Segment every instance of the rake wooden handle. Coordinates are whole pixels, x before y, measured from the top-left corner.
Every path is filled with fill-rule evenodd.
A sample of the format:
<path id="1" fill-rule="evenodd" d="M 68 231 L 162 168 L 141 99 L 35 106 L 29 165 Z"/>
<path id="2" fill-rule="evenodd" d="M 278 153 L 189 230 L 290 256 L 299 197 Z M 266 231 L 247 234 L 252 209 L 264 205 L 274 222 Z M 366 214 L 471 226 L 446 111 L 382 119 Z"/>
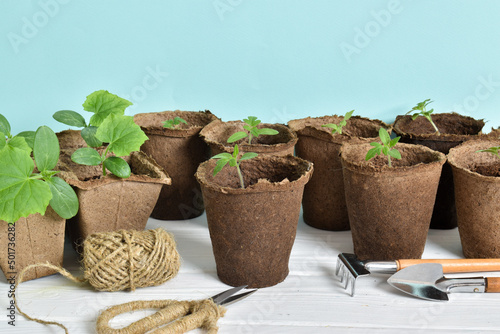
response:
<path id="1" fill-rule="evenodd" d="M 460 273 L 471 272 L 494 271 L 500 271 L 500 259 L 403 259 L 401 260 L 396 260 L 397 265 L 399 270 L 407 267 L 413 265 L 423 263 L 440 263 L 443 267 L 443 273 Z M 500 282 L 498 284 L 499 288 L 500 288 Z"/>
<path id="2" fill-rule="evenodd" d="M 496 293 L 500 292 L 500 277 L 487 277 L 486 280 L 486 288 L 485 292 L 496 292 Z"/>

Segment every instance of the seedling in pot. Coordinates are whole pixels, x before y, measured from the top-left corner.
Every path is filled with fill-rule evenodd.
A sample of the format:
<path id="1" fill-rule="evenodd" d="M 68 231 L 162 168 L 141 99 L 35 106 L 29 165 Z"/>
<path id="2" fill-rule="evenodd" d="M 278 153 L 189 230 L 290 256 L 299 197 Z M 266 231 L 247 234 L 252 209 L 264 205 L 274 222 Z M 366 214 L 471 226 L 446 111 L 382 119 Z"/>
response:
<path id="1" fill-rule="evenodd" d="M 35 133 L 35 131 L 25 131 L 18 134 L 14 136 L 11 132 L 11 128 L 10 124 L 6 118 L 0 113 L 0 142 L 2 138 L 5 140 L 5 144 L 11 147 L 16 147 L 25 151 L 30 154 L 33 148 L 33 144 Z"/>
<path id="2" fill-rule="evenodd" d="M 276 135 L 279 133 L 277 130 L 269 128 L 262 128 L 260 129 L 256 127 L 262 122 L 256 118 L 258 117 L 253 116 L 249 116 L 248 118 L 243 120 L 246 124 L 242 127 L 248 131 L 243 131 L 237 132 L 230 136 L 227 140 L 228 143 L 232 143 L 244 138 L 248 137 L 248 144 L 251 144 L 253 137 L 257 138 L 261 135 Z"/>
<path id="3" fill-rule="evenodd" d="M 373 158 L 377 155 L 383 155 L 387 156 L 388 160 L 388 166 L 392 167 L 391 161 L 391 157 L 397 159 L 401 159 L 401 155 L 399 151 L 393 147 L 397 144 L 401 137 L 397 137 L 391 140 L 390 136 L 386 129 L 380 127 L 379 132 L 379 137 L 382 143 L 373 142 L 369 144 L 374 147 L 367 152 L 365 159 L 367 161 Z"/>
<path id="4" fill-rule="evenodd" d="M 97 129 L 95 135 L 96 139 L 103 143 L 107 143 L 106 148 L 102 150 L 102 154 L 96 149 L 89 147 L 77 149 L 70 158 L 76 163 L 86 165 L 96 166 L 102 164 L 102 174 L 106 176 L 106 169 L 115 175 L 121 178 L 128 178 L 131 174 L 131 169 L 127 162 L 120 157 L 129 155 L 134 151 L 139 151 L 141 146 L 148 138 L 138 125 L 134 123 L 133 117 L 111 114 L 103 121 Z M 111 152 L 116 156 L 107 156 Z"/>
<path id="5" fill-rule="evenodd" d="M 489 147 L 491 148 L 476 151 L 476 153 L 482 152 L 486 152 L 496 156 L 499 158 L 500 158 L 499 152 L 500 150 L 500 146 L 496 146 L 498 147 Z"/>
<path id="6" fill-rule="evenodd" d="M 109 115 L 123 115 L 126 108 L 132 104 L 131 102 L 105 90 L 99 90 L 87 96 L 86 100 L 82 105 L 85 110 L 94 113 L 87 125 L 84 117 L 77 112 L 70 110 L 60 110 L 53 114 L 54 119 L 64 124 L 81 128 L 81 136 L 90 147 L 98 147 L 103 145 L 103 142 L 96 137 L 97 128 L 100 126 Z"/>
<path id="7" fill-rule="evenodd" d="M 49 203 L 56 213 L 63 218 L 68 219 L 74 216 L 78 212 L 79 204 L 78 199 L 72 187 L 55 175 L 59 172 L 52 170 L 56 167 L 59 157 L 59 144 L 58 139 L 54 132 L 48 126 L 40 126 L 33 137 L 33 150 L 34 162 L 30 155 L 32 149 L 21 148 L 0 140 L 0 219 L 12 224 L 22 217 L 37 213 L 44 214 Z M 35 174 L 35 163 L 38 170 Z"/>
<path id="8" fill-rule="evenodd" d="M 236 167 L 240 182 L 241 188 L 244 189 L 245 187 L 243 178 L 240 167 L 240 161 L 251 159 L 257 157 L 258 155 L 257 153 L 251 152 L 244 153 L 241 158 L 238 159 L 239 150 L 237 145 L 235 145 L 234 150 L 232 155 L 229 153 L 221 153 L 214 156 L 210 159 L 219 159 L 216 164 L 213 174 L 215 176 L 222 170 L 225 165 L 229 163 L 230 167 Z"/>
<path id="9" fill-rule="evenodd" d="M 339 133 L 337 134 L 342 134 L 342 128 L 347 125 L 347 122 L 351 117 L 354 111 L 353 109 L 345 114 L 342 121 L 338 124 L 332 124 L 334 123 L 326 124 L 322 125 L 322 127 L 327 127 L 332 129 L 332 134 Z"/>
<path id="10" fill-rule="evenodd" d="M 437 127 L 433 121 L 431 117 L 431 115 L 434 110 L 434 109 L 427 110 L 426 108 L 428 104 L 433 103 L 430 99 L 423 100 L 425 101 L 419 103 L 409 111 L 405 114 L 407 115 L 415 111 L 417 111 L 411 116 L 414 121 L 417 117 L 422 116 L 426 118 L 431 124 L 435 130 L 436 134 L 440 135 L 439 129 Z"/>
<path id="11" fill-rule="evenodd" d="M 176 128 L 176 126 L 182 123 L 187 124 L 187 121 L 180 117 L 174 117 L 176 118 L 169 120 L 165 120 L 167 121 L 163 122 L 163 126 L 166 128 L 172 128 L 170 129 Z"/>

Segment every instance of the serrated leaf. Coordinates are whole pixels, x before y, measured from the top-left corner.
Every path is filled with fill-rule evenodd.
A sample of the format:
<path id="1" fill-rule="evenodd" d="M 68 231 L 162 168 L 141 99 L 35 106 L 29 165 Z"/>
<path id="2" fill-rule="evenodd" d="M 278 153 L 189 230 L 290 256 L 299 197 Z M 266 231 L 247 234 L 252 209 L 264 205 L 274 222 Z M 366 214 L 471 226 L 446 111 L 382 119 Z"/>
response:
<path id="1" fill-rule="evenodd" d="M 126 178 L 130 177 L 131 173 L 131 171 L 130 167 L 127 162 L 123 159 L 119 157 L 108 157 L 104 162 L 104 166 L 112 173 L 117 176 L 121 178 Z"/>
<path id="2" fill-rule="evenodd" d="M 172 128 L 174 125 L 174 120 L 167 120 L 163 122 L 163 127 L 168 128 Z"/>
<path id="3" fill-rule="evenodd" d="M 382 151 L 382 152 L 384 155 L 388 155 L 389 151 L 389 147 L 385 146 L 383 146 Z"/>
<path id="4" fill-rule="evenodd" d="M 19 137 L 21 136 L 17 135 L 7 141 L 7 145 L 11 147 L 15 147 L 25 151 L 29 154 L 31 154 L 32 150 L 32 147 L 29 146 L 24 137 Z"/>
<path id="5" fill-rule="evenodd" d="M 394 147 L 399 141 L 401 137 L 399 136 L 397 137 L 396 137 L 391 140 L 389 145 L 390 147 Z"/>
<path id="6" fill-rule="evenodd" d="M 253 127 L 254 127 L 261 123 L 261 122 L 257 117 L 253 116 L 248 116 L 248 118 L 243 120 L 245 121 L 244 122 L 248 124 Z"/>
<path id="7" fill-rule="evenodd" d="M 390 136 L 385 128 L 380 128 L 379 131 L 379 136 L 383 144 L 387 145 L 390 141 Z"/>
<path id="8" fill-rule="evenodd" d="M 247 134 L 248 133 L 240 131 L 242 132 L 237 132 L 230 136 L 227 140 L 228 143 L 232 143 L 244 138 L 247 137 Z"/>
<path id="9" fill-rule="evenodd" d="M 373 148 L 371 149 L 367 152 L 367 153 L 365 157 L 365 161 L 367 161 L 373 158 L 377 155 L 377 148 Z"/>
<path id="10" fill-rule="evenodd" d="M 236 158 L 232 158 L 228 161 L 230 166 L 232 167 L 236 167 L 238 164 Z"/>
<path id="11" fill-rule="evenodd" d="M 259 136 L 260 135 L 276 135 L 280 133 L 277 130 L 269 128 L 261 128 L 263 129 L 258 129 Z"/>
<path id="12" fill-rule="evenodd" d="M 87 148 L 82 148 L 78 149 L 72 154 L 71 159 L 74 162 L 78 164 L 87 165 L 93 166 L 100 165 L 102 161 L 101 158 L 100 154 L 95 150 L 91 148 L 85 147 Z"/>
<path id="13" fill-rule="evenodd" d="M 391 150 L 387 153 L 392 157 L 393 157 L 397 159 L 401 159 L 401 155 L 399 151 L 395 149 Z"/>
<path id="14" fill-rule="evenodd" d="M 229 153 L 226 152 L 220 153 L 210 158 L 213 159 L 231 159 L 232 157 L 233 156 Z"/>
<path id="15" fill-rule="evenodd" d="M 178 124 L 182 123 L 187 124 L 187 121 L 180 117 L 175 117 L 174 119 L 174 123 L 177 124 Z"/>
<path id="16" fill-rule="evenodd" d="M 59 141 L 56 135 L 49 127 L 45 126 L 40 126 L 35 134 L 33 153 L 37 168 L 41 171 L 48 170 L 52 170 L 57 164 L 59 157 L 60 149 L 59 145 Z"/>
<path id="17" fill-rule="evenodd" d="M 55 212 L 61 217 L 65 219 L 68 219 L 75 216 L 78 212 L 79 206 L 79 201 L 77 196 L 75 192 L 72 187 L 68 185 L 65 181 L 58 177 L 54 177 L 45 180 L 49 186 L 52 195 L 52 199 L 50 201 L 50 205 Z"/>
<path id="18" fill-rule="evenodd" d="M 81 131 L 81 135 L 83 139 L 84 139 L 88 146 L 93 147 L 99 147 L 103 145 L 103 142 L 99 140 L 96 136 L 97 130 L 98 128 L 94 126 L 90 126 L 83 128 Z"/>
<path id="19" fill-rule="evenodd" d="M 60 110 L 53 114 L 53 118 L 57 121 L 64 124 L 77 127 L 82 128 L 87 126 L 86 122 L 83 116 L 76 112 L 71 110 Z"/>
<path id="20" fill-rule="evenodd" d="M 253 135 L 251 136 L 258 137 L 260 134 L 259 129 L 255 128 L 252 128 L 250 131 L 250 133 Z"/>
<path id="21" fill-rule="evenodd" d="M 256 157 L 259 155 L 256 153 L 252 152 L 248 152 L 244 154 L 243 155 L 239 160 L 241 160 L 239 161 L 251 159 Z"/>
<path id="22" fill-rule="evenodd" d="M 411 116 L 412 120 L 414 120 L 419 117 L 420 114 L 418 113 L 416 113 Z"/>
<path id="23" fill-rule="evenodd" d="M 113 115 L 113 114 L 104 120 L 104 122 L 97 128 L 96 138 L 106 143 L 109 143 L 109 150 L 119 156 L 127 156 L 134 151 L 139 151 L 141 146 L 148 138 L 138 125 L 135 124 L 132 116 L 127 116 Z"/>
<path id="24" fill-rule="evenodd" d="M 19 133 L 14 137 L 23 137 L 30 148 L 33 149 L 34 145 L 35 131 L 24 131 Z"/>
<path id="25" fill-rule="evenodd" d="M 11 128 L 10 124 L 6 118 L 1 114 L 0 115 L 0 132 L 1 132 L 5 135 L 3 136 L 11 137 Z"/>
<path id="26" fill-rule="evenodd" d="M 218 160 L 214 169 L 213 176 L 217 175 L 229 161 L 229 159 L 221 159 L 219 160 Z"/>
<path id="27" fill-rule="evenodd" d="M 99 90 L 87 96 L 87 98 L 83 105 L 84 110 L 95 113 L 91 118 L 89 124 L 93 126 L 100 126 L 109 115 L 123 115 L 126 108 L 132 104 L 131 102 L 118 96 L 111 93 L 105 90 Z"/>
<path id="28" fill-rule="evenodd" d="M 38 179 L 31 178 L 34 168 L 34 163 L 28 153 L 20 149 L 6 146 L 0 153 L 0 219 L 11 223 L 16 221 L 22 217 L 26 217 L 31 214 L 37 213 L 44 214 L 47 207 L 52 196 L 49 186 L 44 182 Z"/>

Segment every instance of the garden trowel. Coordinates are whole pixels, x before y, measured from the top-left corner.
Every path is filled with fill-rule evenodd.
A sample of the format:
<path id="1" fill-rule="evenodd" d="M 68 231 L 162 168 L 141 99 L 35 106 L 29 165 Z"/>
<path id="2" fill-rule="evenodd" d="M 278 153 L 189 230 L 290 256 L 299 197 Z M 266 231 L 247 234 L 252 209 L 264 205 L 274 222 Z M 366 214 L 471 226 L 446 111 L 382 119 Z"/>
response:
<path id="1" fill-rule="evenodd" d="M 462 278 L 445 278 L 443 275 L 443 268 L 441 264 L 435 263 L 425 263 L 423 264 L 417 264 L 403 269 L 393 275 L 388 279 L 388 283 L 392 286 L 406 293 L 423 299 L 439 301 L 448 301 L 447 294 L 451 292 L 500 292 L 500 277 L 484 277 Z"/>

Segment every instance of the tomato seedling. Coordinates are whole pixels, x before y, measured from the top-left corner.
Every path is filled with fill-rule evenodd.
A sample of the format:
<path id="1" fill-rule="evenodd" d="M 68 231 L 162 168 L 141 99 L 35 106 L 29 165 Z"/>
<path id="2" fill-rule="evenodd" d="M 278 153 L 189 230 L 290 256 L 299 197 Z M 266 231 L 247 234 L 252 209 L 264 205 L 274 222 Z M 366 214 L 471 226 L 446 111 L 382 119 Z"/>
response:
<path id="1" fill-rule="evenodd" d="M 163 124 L 164 127 L 167 128 L 174 128 L 178 125 L 182 123 L 187 124 L 187 121 L 180 117 L 176 117 L 173 119 L 164 121 Z"/>
<path id="2" fill-rule="evenodd" d="M 369 144 L 374 147 L 368 151 L 365 157 L 365 161 L 367 161 L 378 155 L 384 154 L 383 155 L 387 156 L 388 160 L 388 166 L 392 167 L 391 161 L 391 157 L 397 159 L 401 159 L 401 155 L 399 151 L 394 148 L 400 139 L 402 137 L 397 137 L 391 140 L 390 136 L 386 129 L 380 127 L 379 132 L 379 137 L 382 143 L 373 142 Z"/>
<path id="3" fill-rule="evenodd" d="M 337 134 L 342 134 L 342 128 L 347 125 L 347 122 L 351 117 L 354 112 L 354 110 L 351 110 L 345 114 L 342 120 L 342 121 L 339 122 L 339 124 L 335 124 L 331 123 L 322 125 L 322 127 L 327 127 L 332 129 L 332 134 L 339 133 Z"/>
<path id="4" fill-rule="evenodd" d="M 228 162 L 231 167 L 236 167 L 240 182 L 241 189 L 244 189 L 245 187 L 243 178 L 240 167 L 240 161 L 251 159 L 257 157 L 258 155 L 257 153 L 251 152 L 244 153 L 241 158 L 238 159 L 239 150 L 237 143 L 234 148 L 233 154 L 227 153 L 221 153 L 214 156 L 210 159 L 218 159 L 218 160 L 214 169 L 213 176 L 217 175 L 223 168 Z"/>
<path id="5" fill-rule="evenodd" d="M 263 128 L 259 129 L 257 126 L 262 122 L 256 118 L 258 117 L 253 116 L 249 116 L 248 118 L 243 120 L 246 124 L 242 127 L 247 131 L 241 131 L 237 132 L 230 136 L 227 140 L 228 143 L 232 143 L 244 138 L 248 137 L 248 144 L 251 144 L 253 137 L 257 138 L 261 135 L 276 135 L 279 133 L 277 130 L 269 128 Z"/>
<path id="6" fill-rule="evenodd" d="M 406 115 L 407 115 L 415 111 L 417 111 L 411 116 L 414 121 L 417 117 L 422 116 L 426 118 L 431 124 L 435 130 L 436 134 L 440 135 L 439 129 L 437 127 L 433 121 L 431 115 L 434 110 L 434 109 L 427 110 L 426 108 L 428 104 L 432 103 L 431 99 L 427 99 L 422 102 L 418 103 L 416 103 L 418 104 L 405 114 Z"/>

